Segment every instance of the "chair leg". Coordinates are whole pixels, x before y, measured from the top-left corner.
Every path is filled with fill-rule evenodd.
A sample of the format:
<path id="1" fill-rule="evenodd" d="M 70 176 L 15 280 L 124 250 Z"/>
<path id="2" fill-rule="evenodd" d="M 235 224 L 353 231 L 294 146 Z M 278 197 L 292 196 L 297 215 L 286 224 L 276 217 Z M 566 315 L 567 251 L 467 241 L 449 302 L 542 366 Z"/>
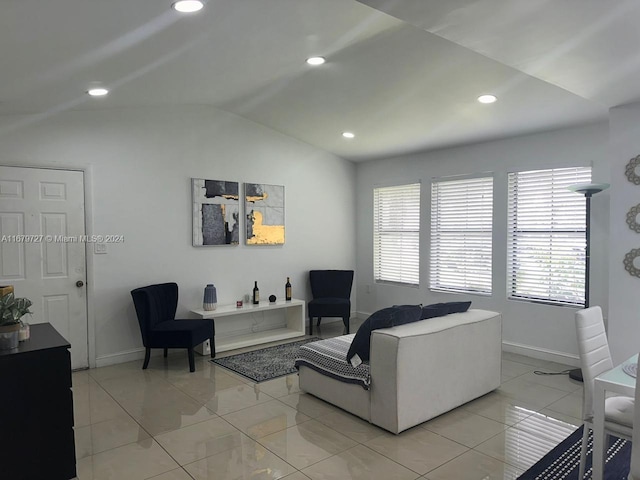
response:
<path id="1" fill-rule="evenodd" d="M 583 432 L 580 457 L 579 472 L 578 479 L 582 480 L 584 477 L 586 462 L 586 458 L 588 437 L 590 429 L 587 424 L 583 424 Z"/>
<path id="2" fill-rule="evenodd" d="M 211 358 L 215 358 L 216 353 L 215 346 L 215 336 L 212 336 L 210 340 L 210 344 Z"/>
<path id="3" fill-rule="evenodd" d="M 350 318 L 348 317 L 343 317 L 343 322 L 345 326 L 346 330 L 346 334 L 349 334 L 350 332 Z"/>
<path id="4" fill-rule="evenodd" d="M 320 326 L 321 321 L 322 317 L 318 317 L 317 324 L 317 326 Z"/>
<path id="5" fill-rule="evenodd" d="M 168 354 L 168 348 L 164 348 L 164 358 L 167 358 Z"/>
<path id="6" fill-rule="evenodd" d="M 149 363 L 150 357 L 150 348 L 147 347 L 146 349 L 144 361 L 142 369 L 147 369 Z"/>
<path id="7" fill-rule="evenodd" d="M 189 366 L 190 372 L 194 372 L 195 370 L 195 365 L 194 352 L 193 347 L 189 347 L 191 348 L 188 348 L 188 352 Z"/>

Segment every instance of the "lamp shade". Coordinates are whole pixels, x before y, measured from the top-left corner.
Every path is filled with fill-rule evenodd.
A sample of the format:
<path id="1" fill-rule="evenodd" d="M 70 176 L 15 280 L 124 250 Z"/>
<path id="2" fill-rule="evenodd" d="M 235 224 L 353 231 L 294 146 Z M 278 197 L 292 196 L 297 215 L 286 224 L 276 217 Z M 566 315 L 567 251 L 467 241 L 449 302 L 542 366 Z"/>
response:
<path id="1" fill-rule="evenodd" d="M 585 195 L 593 195 L 607 189 L 610 185 L 606 183 L 583 183 L 581 184 L 574 184 L 567 187 L 569 190 Z"/>

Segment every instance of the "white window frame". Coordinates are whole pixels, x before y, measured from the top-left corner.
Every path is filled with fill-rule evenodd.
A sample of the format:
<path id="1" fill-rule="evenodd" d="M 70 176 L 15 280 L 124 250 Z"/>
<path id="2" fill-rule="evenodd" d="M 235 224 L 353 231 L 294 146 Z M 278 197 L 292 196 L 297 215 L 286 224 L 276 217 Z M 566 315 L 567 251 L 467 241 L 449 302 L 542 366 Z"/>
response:
<path id="1" fill-rule="evenodd" d="M 431 225 L 430 270 L 429 280 L 430 290 L 457 293 L 491 295 L 492 291 L 493 202 L 493 192 L 494 180 L 493 175 L 484 175 L 462 178 L 435 179 L 431 186 Z"/>
<path id="2" fill-rule="evenodd" d="M 569 167 L 508 173 L 507 267 L 507 295 L 508 299 L 564 306 L 585 306 L 586 214 L 585 197 L 568 189 L 569 185 L 591 182 L 591 167 Z"/>
<path id="3" fill-rule="evenodd" d="M 419 287 L 420 265 L 420 202 L 421 182 L 414 182 L 409 184 L 375 187 L 373 191 L 374 215 L 373 246 L 374 282 L 379 283 L 387 283 Z"/>

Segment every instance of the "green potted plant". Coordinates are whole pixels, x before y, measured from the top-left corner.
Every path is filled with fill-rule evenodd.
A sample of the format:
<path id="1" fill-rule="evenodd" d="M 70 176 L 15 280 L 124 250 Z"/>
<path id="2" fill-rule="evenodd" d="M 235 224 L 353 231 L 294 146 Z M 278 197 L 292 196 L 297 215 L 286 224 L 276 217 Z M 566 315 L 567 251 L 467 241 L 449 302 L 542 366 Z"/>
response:
<path id="1" fill-rule="evenodd" d="M 0 299 L 0 349 L 7 349 L 16 348 L 18 344 L 19 332 L 22 325 L 22 318 L 26 313 L 31 314 L 29 307 L 33 304 L 28 298 L 15 298 L 14 292 L 10 292 L 3 295 Z"/>

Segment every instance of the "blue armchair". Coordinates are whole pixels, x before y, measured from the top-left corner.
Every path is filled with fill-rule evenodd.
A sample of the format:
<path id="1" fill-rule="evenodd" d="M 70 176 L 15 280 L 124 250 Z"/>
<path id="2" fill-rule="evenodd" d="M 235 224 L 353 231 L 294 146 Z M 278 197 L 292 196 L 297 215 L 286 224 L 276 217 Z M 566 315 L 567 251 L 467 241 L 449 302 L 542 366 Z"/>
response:
<path id="1" fill-rule="evenodd" d="M 178 299 L 178 287 L 176 283 L 164 283 L 138 288 L 131 291 L 144 345 L 146 349 L 143 370 L 148 367 L 151 348 L 164 348 L 164 357 L 167 357 L 168 348 L 187 348 L 189 361 L 190 372 L 195 372 L 194 355 L 193 348 L 210 338 L 211 348 L 211 358 L 215 357 L 215 346 L 214 342 L 215 330 L 214 320 L 186 319 L 188 320 L 175 319 Z"/>
<path id="2" fill-rule="evenodd" d="M 310 334 L 313 334 L 313 319 L 317 317 L 317 324 L 319 327 L 322 317 L 341 317 L 345 326 L 347 335 L 349 332 L 349 323 L 351 308 L 350 298 L 354 274 L 354 270 L 310 270 L 310 281 L 313 298 L 308 304 L 308 310 L 310 321 Z"/>

